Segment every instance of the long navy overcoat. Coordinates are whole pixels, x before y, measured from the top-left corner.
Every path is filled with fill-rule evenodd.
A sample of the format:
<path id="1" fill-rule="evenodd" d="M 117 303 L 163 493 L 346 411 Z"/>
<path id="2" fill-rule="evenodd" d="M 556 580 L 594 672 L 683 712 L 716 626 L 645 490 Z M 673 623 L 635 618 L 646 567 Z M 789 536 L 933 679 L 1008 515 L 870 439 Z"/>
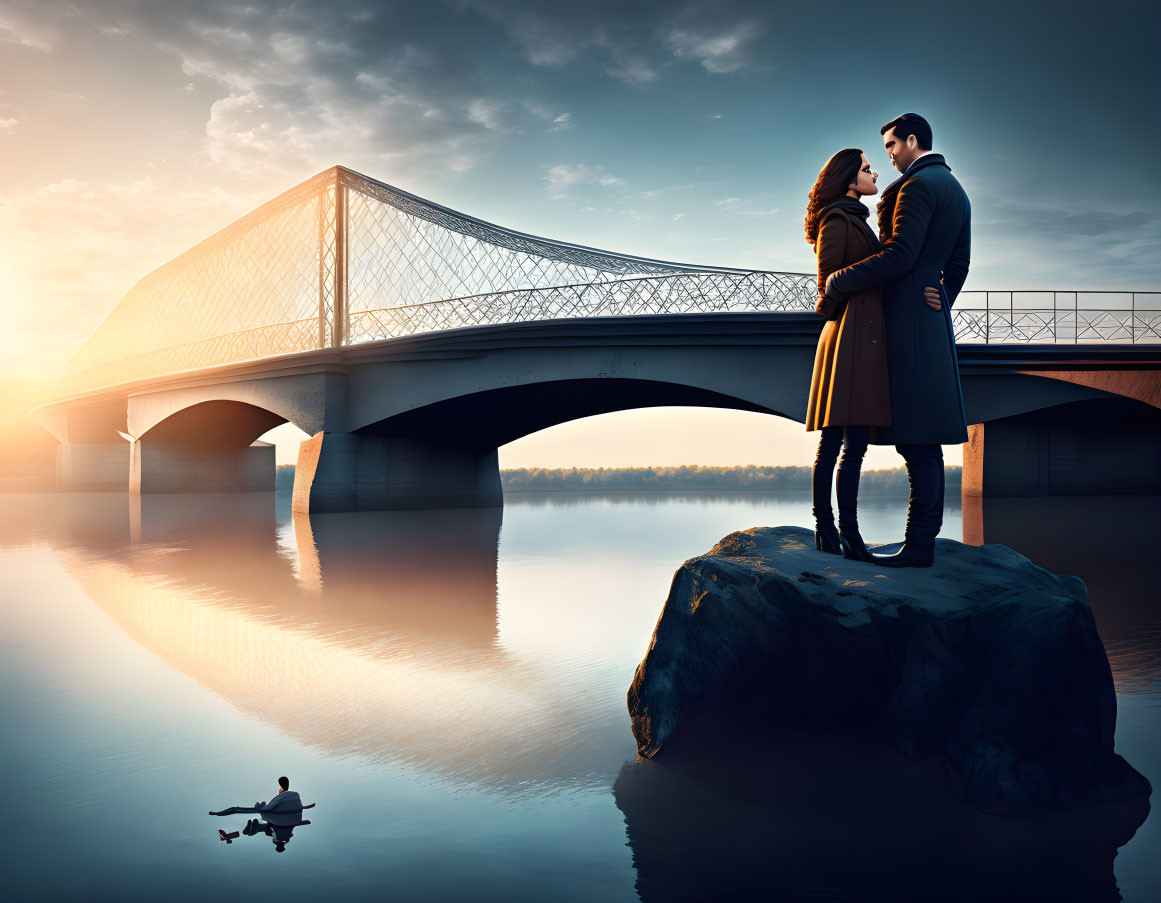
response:
<path id="1" fill-rule="evenodd" d="M 970 205 L 966 194 L 940 154 L 926 154 L 914 162 L 899 180 L 884 190 L 880 228 L 885 243 L 882 251 L 858 263 L 835 272 L 827 281 L 827 291 L 844 298 L 878 285 L 882 286 L 892 417 L 892 427 L 873 429 L 871 441 L 876 444 L 957 444 L 968 440 L 950 310 L 965 280 L 970 262 Z M 924 301 L 924 286 L 942 286 L 942 310 L 932 310 Z"/>

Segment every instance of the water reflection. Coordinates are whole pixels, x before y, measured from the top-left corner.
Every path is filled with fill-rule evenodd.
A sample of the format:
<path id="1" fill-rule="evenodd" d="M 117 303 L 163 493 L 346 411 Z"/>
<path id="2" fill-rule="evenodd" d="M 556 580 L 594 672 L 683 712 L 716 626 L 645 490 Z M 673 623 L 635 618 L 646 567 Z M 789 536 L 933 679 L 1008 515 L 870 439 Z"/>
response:
<path id="1" fill-rule="evenodd" d="M 882 901 L 1013 901 L 1044 900 L 1101 903 L 1121 900 L 1112 868 L 1117 848 L 1127 842 L 1149 813 L 1147 801 L 1065 812 L 1053 817 L 1003 818 L 984 814 L 953 799 L 942 766 L 934 761 L 916 763 L 887 747 L 848 737 L 809 735 L 758 738 L 751 734 L 732 743 L 728 752 L 691 751 L 677 760 L 628 763 L 615 784 L 616 803 L 624 814 L 637 874 L 636 888 L 642 901 L 787 899 Z"/>
<path id="2" fill-rule="evenodd" d="M 1161 496 L 1091 496 L 993 499 L 976 499 L 964 508 L 965 542 L 970 535 L 980 542 L 1007 544 L 1049 571 L 1081 576 L 1087 587 L 1097 625 L 1110 660 L 1119 695 L 1161 697 L 1161 619 L 1158 612 L 1157 571 L 1161 543 L 1157 528 L 1161 521 Z"/>
<path id="3" fill-rule="evenodd" d="M 312 824 L 310 820 L 301 820 L 301 813 L 269 813 L 259 818 L 249 820 L 246 827 L 240 832 L 247 836 L 255 836 L 260 834 L 271 839 L 276 852 L 282 853 L 292 838 L 295 828 Z"/>
<path id="4" fill-rule="evenodd" d="M 234 731 L 250 718 L 281 746 L 316 749 L 334 821 L 307 838 L 318 859 L 357 872 L 368 847 L 381 845 L 418 864 L 435 856 L 478 857 L 445 897 L 461 898 L 501 866 L 528 899 L 544 898 L 527 864 L 572 862 L 571 896 L 592 898 L 597 881 L 614 896 L 632 892 L 622 813 L 644 900 L 770 896 L 876 899 L 1116 899 L 1112 857 L 1144 816 L 1140 811 L 1088 811 L 1056 821 L 992 819 L 947 799 L 942 775 L 845 738 L 736 742 L 733 754 L 709 763 L 623 765 L 634 753 L 623 697 L 679 561 L 704 551 L 728 531 L 761 523 L 808 523 L 809 498 L 750 494 L 687 497 L 652 493 L 593 498 L 581 495 L 510 498 L 505 510 L 366 513 L 293 518 L 283 498 L 269 495 L 150 497 L 105 494 L 3 497 L 0 548 L 48 547 L 98 607 L 160 662 L 137 663 L 140 697 L 65 686 L 19 694 L 12 737 L 42 736 L 55 719 L 94 724 L 91 745 L 58 744 L 55 753 L 77 773 L 105 775 L 92 799 L 119 800 L 177 727 L 147 727 L 132 707 L 165 697 L 149 680 L 172 668 L 229 703 L 201 716 L 216 727 L 203 747 L 165 751 L 175 772 L 236 754 Z M 991 500 L 964 511 L 964 537 L 1010 545 L 1045 567 L 1085 579 L 1121 696 L 1145 697 L 1123 707 L 1117 748 L 1160 787 L 1156 753 L 1161 693 L 1161 627 L 1154 588 L 1161 500 L 1124 498 Z M 21 792 L 41 810 L 76 795 L 72 773 L 52 759 Z M 1148 823 L 1120 856 L 1139 886 L 1157 887 L 1156 833 Z M 868 541 L 898 540 L 906 502 L 886 499 L 867 504 Z M 55 668 L 55 619 L 13 668 Z M 115 853 L 86 838 L 73 851 L 92 872 Z M 54 586 L 43 575 L 23 582 L 16 598 L 36 613 L 42 587 Z M 380 824 L 360 820 L 367 796 L 400 815 Z M 438 876 L 417 864 L 408 890 L 420 897 Z M 428 798 L 397 789 L 408 781 L 431 789 Z M 179 852 L 161 850 L 156 868 L 169 869 Z M 69 617 L 64 602 L 44 618 Z M 321 877 L 303 892 L 331 889 Z M 958 507 L 944 521 L 958 533 Z M 380 892 L 366 876 L 359 892 Z M 207 834 L 202 814 L 192 836 Z M 237 850 L 216 862 L 240 863 Z"/>
<path id="5" fill-rule="evenodd" d="M 381 761 L 406 761 L 456 780 L 521 793 L 581 786 L 608 778 L 594 769 L 593 749 L 621 732 L 606 716 L 607 705 L 568 691 L 568 676 L 546 663 L 522 662 L 497 643 L 497 551 L 501 522 L 500 509 L 366 513 L 295 518 L 290 524 L 278 522 L 273 496 L 144 496 L 129 503 L 126 529 L 117 526 L 115 503 L 77 529 L 75 517 L 65 516 L 61 525 L 68 544 L 58 554 L 86 593 L 136 641 L 240 710 L 311 746 Z"/>
<path id="6" fill-rule="evenodd" d="M 130 543 L 130 498 L 127 494 L 105 493 L 57 493 L 53 494 L 10 494 L 2 496 L 3 515 L 0 519 L 0 549 L 28 548 L 43 544 L 55 547 L 77 547 L 99 550 L 122 548 Z"/>

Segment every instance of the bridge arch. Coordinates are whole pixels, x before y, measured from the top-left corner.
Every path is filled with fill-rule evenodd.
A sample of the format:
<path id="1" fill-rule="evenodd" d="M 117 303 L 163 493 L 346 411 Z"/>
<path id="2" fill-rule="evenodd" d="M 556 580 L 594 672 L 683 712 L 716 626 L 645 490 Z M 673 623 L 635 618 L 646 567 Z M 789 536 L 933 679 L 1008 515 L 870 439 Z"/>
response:
<path id="1" fill-rule="evenodd" d="M 451 397 L 384 418 L 356 429 L 355 435 L 388 438 L 424 438 L 435 443 L 454 442 L 482 450 L 492 450 L 533 433 L 585 417 L 640 408 L 669 406 L 718 408 L 785 416 L 789 415 L 738 394 L 727 394 L 691 384 L 644 379 L 607 377 L 544 381 L 480 390 Z"/>
<path id="2" fill-rule="evenodd" d="M 259 437 L 271 429 L 288 421 L 286 417 L 262 407 L 236 400 L 215 399 L 197 402 L 174 411 L 132 439 L 130 449 L 129 490 L 136 493 L 230 492 L 273 491 L 275 487 L 275 450 L 272 444 L 258 441 Z"/>
<path id="3" fill-rule="evenodd" d="M 288 421 L 286 417 L 259 406 L 239 401 L 217 399 L 199 402 L 178 410 L 151 426 L 135 438 L 136 442 L 198 446 L 220 446 L 243 447 L 250 446 L 269 430 Z"/>
<path id="4" fill-rule="evenodd" d="M 250 424 L 269 423 L 250 440 L 251 442 L 267 430 L 284 422 L 292 423 L 309 435 L 323 429 L 328 381 L 324 372 L 296 372 L 230 380 L 222 379 L 211 383 L 160 388 L 129 395 L 127 401 L 127 431 L 132 437 L 143 438 L 161 426 L 161 432 L 152 435 L 155 442 L 164 435 L 184 433 L 200 428 L 228 439 L 248 432 Z M 222 424 L 215 423 L 215 414 L 223 418 Z"/>
<path id="5" fill-rule="evenodd" d="M 969 370 L 961 376 L 966 419 L 969 424 L 981 423 L 1029 414 L 1061 405 L 1079 401 L 1117 398 L 1121 396 L 1101 388 L 1044 377 L 1033 373 L 974 373 Z"/>
<path id="6" fill-rule="evenodd" d="M 531 433 L 584 417 L 645 407 L 680 406 L 711 407 L 790 416 L 747 395 L 745 379 L 738 381 L 736 393 L 717 391 L 686 381 L 585 375 L 577 378 L 528 381 L 506 386 L 476 387 L 407 410 L 391 412 L 389 397 L 379 409 L 388 415 L 363 423 L 347 434 L 320 433 L 303 443 L 295 478 L 295 510 L 312 512 L 366 508 L 472 507 L 502 504 L 497 448 Z"/>

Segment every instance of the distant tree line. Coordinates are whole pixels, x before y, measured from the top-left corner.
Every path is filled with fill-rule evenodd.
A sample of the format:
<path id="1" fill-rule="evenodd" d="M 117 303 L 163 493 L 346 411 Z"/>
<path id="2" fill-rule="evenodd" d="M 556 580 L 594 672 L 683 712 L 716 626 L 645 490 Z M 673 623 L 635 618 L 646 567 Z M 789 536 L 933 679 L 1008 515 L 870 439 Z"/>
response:
<path id="1" fill-rule="evenodd" d="M 288 491 L 292 489 L 295 475 L 295 465 L 278 465 L 276 468 L 276 491 Z"/>
<path id="2" fill-rule="evenodd" d="M 810 466 L 762 466 L 754 465 L 727 467 L 688 465 L 672 467 L 617 468 L 526 468 L 501 470 L 502 487 L 509 492 L 715 491 L 806 491 L 810 490 L 811 470 Z M 905 467 L 890 469 L 863 471 L 860 482 L 860 495 L 905 496 L 909 493 Z M 962 467 L 950 466 L 945 469 L 947 495 L 960 493 Z M 277 468 L 277 490 L 290 490 L 294 479 L 295 465 L 282 465 Z"/>
<path id="3" fill-rule="evenodd" d="M 811 483 L 811 468 L 807 466 L 762 466 L 754 465 L 726 467 L 687 465 L 672 467 L 617 468 L 526 468 L 501 471 L 502 486 L 506 491 L 517 492 L 563 491 L 567 492 L 650 491 L 808 491 Z M 907 495 L 909 487 L 905 467 L 891 469 L 864 471 L 860 481 L 860 495 Z M 946 491 L 950 494 L 960 492 L 961 466 L 946 467 Z"/>

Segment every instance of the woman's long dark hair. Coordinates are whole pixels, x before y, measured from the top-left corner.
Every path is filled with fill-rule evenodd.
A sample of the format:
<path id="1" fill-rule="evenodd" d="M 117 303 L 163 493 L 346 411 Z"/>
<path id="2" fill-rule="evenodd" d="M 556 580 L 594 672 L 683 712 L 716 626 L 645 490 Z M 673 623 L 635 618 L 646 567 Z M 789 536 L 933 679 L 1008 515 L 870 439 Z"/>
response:
<path id="1" fill-rule="evenodd" d="M 857 177 L 863 153 L 860 149 L 848 148 L 835 153 L 823 167 L 809 195 L 805 221 L 805 233 L 807 242 L 813 245 L 817 240 L 819 229 L 819 221 L 822 210 L 831 202 L 845 195 Z"/>

